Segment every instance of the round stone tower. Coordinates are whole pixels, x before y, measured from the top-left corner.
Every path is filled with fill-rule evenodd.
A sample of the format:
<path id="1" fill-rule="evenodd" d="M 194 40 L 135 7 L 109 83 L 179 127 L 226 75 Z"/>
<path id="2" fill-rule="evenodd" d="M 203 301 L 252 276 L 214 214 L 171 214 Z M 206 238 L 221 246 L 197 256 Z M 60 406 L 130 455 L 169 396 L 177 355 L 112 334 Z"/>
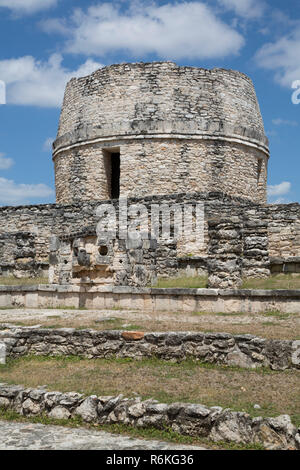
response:
<path id="1" fill-rule="evenodd" d="M 269 155 L 268 144 L 258 103 L 252 82 L 246 75 L 232 70 L 216 69 L 209 70 L 192 67 L 182 67 L 170 62 L 155 62 L 113 65 L 105 67 L 84 78 L 72 79 L 67 85 L 60 120 L 57 138 L 54 144 L 53 157 L 55 168 L 57 203 L 68 203 L 87 200 L 105 200 L 124 196 L 137 197 L 177 193 L 221 191 L 229 195 L 245 198 L 263 204 L 266 200 L 267 167 Z"/>

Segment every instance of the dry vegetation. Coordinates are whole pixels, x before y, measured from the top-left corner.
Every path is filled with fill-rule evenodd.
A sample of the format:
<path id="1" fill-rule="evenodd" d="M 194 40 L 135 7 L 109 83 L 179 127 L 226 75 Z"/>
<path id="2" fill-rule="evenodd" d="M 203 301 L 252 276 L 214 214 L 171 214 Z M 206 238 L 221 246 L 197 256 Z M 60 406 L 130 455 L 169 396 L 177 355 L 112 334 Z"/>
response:
<path id="1" fill-rule="evenodd" d="M 15 285 L 22 285 L 27 286 L 31 285 L 48 284 L 49 282 L 48 278 L 44 277 L 26 278 L 17 278 L 13 276 L 0 276 L 0 285 L 12 286 Z"/>
<path id="2" fill-rule="evenodd" d="M 136 361 L 128 359 L 95 359 L 91 360 L 76 358 L 52 358 L 28 357 L 8 361 L 8 365 L 0 366 L 0 381 L 10 383 L 22 384 L 28 387 L 36 387 L 45 384 L 49 390 L 70 391 L 76 391 L 87 394 L 108 395 L 116 395 L 121 393 L 128 398 L 136 393 L 144 398 L 152 397 L 162 402 L 174 402 L 178 401 L 200 403 L 210 406 L 216 405 L 240 411 L 244 410 L 253 416 L 272 416 L 289 413 L 295 424 L 300 424 L 300 402 L 299 398 L 300 380 L 299 372 L 291 370 L 282 372 L 277 372 L 266 370 L 252 371 L 198 363 L 191 361 L 186 361 L 176 364 L 156 359 Z M 262 409 L 254 410 L 254 404 L 259 404 Z"/>
<path id="3" fill-rule="evenodd" d="M 206 288 L 207 286 L 207 276 L 199 276 L 197 277 L 185 277 L 165 278 L 167 279 L 162 278 L 158 279 L 155 285 L 151 287 L 158 288 Z"/>
<path id="4" fill-rule="evenodd" d="M 278 275 L 274 275 L 267 279 L 248 279 L 243 281 L 242 289 L 265 289 L 269 290 L 278 289 L 300 289 L 300 274 L 280 274 Z M 157 288 L 207 288 L 207 276 L 196 276 L 194 277 L 189 277 L 161 278 L 157 280 L 156 284 L 151 287 Z M 0 285 L 22 285 L 26 286 L 29 285 L 48 284 L 48 277 L 24 278 L 19 279 L 13 276 L 0 276 Z"/>
<path id="5" fill-rule="evenodd" d="M 274 275 L 267 279 L 248 279 L 244 281 L 241 287 L 243 289 L 260 289 L 264 290 L 285 289 L 300 289 L 300 274 L 281 274 L 277 275 Z M 178 277 L 165 279 L 161 278 L 157 282 L 153 287 L 158 288 L 207 288 L 207 276 L 199 276 L 197 277 Z"/>
<path id="6" fill-rule="evenodd" d="M 28 318 L 20 310 L 20 314 L 11 315 L 9 309 L 0 311 L 0 323 L 8 323 L 26 326 L 40 325 L 51 328 L 73 327 L 79 329 L 90 329 L 105 330 L 110 329 L 150 331 L 192 331 L 215 332 L 225 332 L 233 334 L 248 334 L 273 339 L 288 339 L 295 340 L 300 339 L 300 314 L 284 314 L 274 311 L 253 315 L 237 313 L 228 314 L 224 313 L 214 314 L 200 313 L 191 313 L 187 314 L 180 312 L 176 313 L 166 312 L 140 312 L 121 310 L 99 311 L 90 311 L 66 309 L 48 310 L 48 314 L 39 315 L 39 309 Z"/>
<path id="7" fill-rule="evenodd" d="M 278 275 L 274 275 L 267 279 L 249 279 L 244 281 L 242 288 L 245 289 L 264 289 L 268 290 L 283 289 L 293 290 L 296 289 L 300 289 L 300 274 L 280 274 Z"/>

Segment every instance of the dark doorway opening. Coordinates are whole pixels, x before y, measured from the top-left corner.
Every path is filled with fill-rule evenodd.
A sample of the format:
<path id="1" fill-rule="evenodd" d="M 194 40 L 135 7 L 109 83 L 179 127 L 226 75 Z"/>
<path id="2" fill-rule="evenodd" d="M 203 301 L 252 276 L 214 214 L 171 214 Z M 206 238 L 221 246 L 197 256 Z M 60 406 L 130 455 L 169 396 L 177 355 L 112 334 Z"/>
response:
<path id="1" fill-rule="evenodd" d="M 111 153 L 111 198 L 114 199 L 118 199 L 120 195 L 120 153 Z"/>

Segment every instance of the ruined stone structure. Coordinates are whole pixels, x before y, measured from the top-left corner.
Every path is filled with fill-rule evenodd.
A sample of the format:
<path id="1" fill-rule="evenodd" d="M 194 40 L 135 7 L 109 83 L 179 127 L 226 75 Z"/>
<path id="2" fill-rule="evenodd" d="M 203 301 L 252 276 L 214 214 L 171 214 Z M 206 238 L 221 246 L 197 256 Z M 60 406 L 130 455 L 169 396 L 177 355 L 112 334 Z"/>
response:
<path id="1" fill-rule="evenodd" d="M 269 152 L 261 115 L 252 81 L 244 74 L 230 70 L 217 69 L 209 70 L 191 67 L 180 67 L 170 62 L 146 63 L 113 65 L 99 70 L 87 77 L 70 80 L 66 89 L 57 138 L 54 144 L 53 158 L 55 167 L 57 202 L 62 204 L 90 200 L 105 200 L 121 196 L 136 197 L 187 192 L 208 192 L 212 190 L 220 191 L 232 196 L 244 197 L 258 203 L 266 203 L 266 183 Z"/>
<path id="2" fill-rule="evenodd" d="M 67 84 L 57 137 L 52 148 L 55 169 L 57 204 L 0 208 L 0 270 L 1 275 L 33 276 L 49 274 L 51 283 L 66 284 L 98 284 L 124 286 L 149 286 L 158 277 L 167 277 L 185 274 L 209 274 L 209 287 L 234 288 L 241 286 L 242 277 L 267 277 L 273 272 L 300 272 L 300 204 L 266 205 L 267 170 L 269 155 L 268 144 L 254 88 L 250 79 L 242 73 L 221 69 L 208 70 L 192 67 L 180 67 L 170 62 L 123 64 L 105 67 L 84 78 L 73 79 Z M 149 214 L 152 205 L 178 206 L 204 204 L 204 238 L 202 246 L 197 248 L 192 238 L 163 240 L 153 235 L 141 240 L 99 237 L 96 230 L 99 220 L 95 210 L 109 202 L 119 213 L 119 203 L 126 196 L 129 204 L 144 204 Z"/>

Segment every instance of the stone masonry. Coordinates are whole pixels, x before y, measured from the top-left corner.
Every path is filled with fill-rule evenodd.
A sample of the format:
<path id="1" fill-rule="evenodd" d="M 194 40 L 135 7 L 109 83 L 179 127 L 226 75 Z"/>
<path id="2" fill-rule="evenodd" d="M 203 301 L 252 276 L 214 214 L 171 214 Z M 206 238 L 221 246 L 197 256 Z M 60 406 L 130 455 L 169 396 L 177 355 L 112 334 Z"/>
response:
<path id="1" fill-rule="evenodd" d="M 209 286 L 239 288 L 243 278 L 266 277 L 273 273 L 300 272 L 300 204 L 266 205 L 266 187 L 269 152 L 262 119 L 253 84 L 245 74 L 230 70 L 182 67 L 170 62 L 122 64 L 105 67 L 86 77 L 71 80 L 66 88 L 57 137 L 53 149 L 56 182 L 57 204 L 0 208 L 0 276 L 33 277 L 50 275 L 50 282 L 64 284 L 88 280 L 103 284 L 147 286 L 157 278 L 189 274 L 209 274 Z M 95 209 L 102 204 L 112 204 L 118 212 L 119 198 L 127 196 L 129 204 L 143 204 L 149 212 L 152 205 L 183 205 L 202 202 L 205 206 L 204 244 L 198 249 L 190 238 L 173 240 L 162 243 L 159 239 L 146 240 L 142 246 L 130 248 L 116 237 L 110 244 L 103 243 L 94 234 L 91 238 L 81 235 L 92 227 L 94 231 L 98 222 Z M 223 230 L 218 222 L 224 218 L 229 228 Z M 77 258 L 76 253 L 85 250 L 88 256 Z M 229 239 L 230 232 L 237 234 L 237 240 Z"/>
<path id="2" fill-rule="evenodd" d="M 300 450 L 300 435 L 299 430 L 292 423 L 289 415 L 283 415 L 273 418 L 252 417 L 244 412 L 237 412 L 217 406 L 209 407 L 200 404 L 184 403 L 177 403 L 165 404 L 152 399 L 143 400 L 139 397 L 126 398 L 122 395 L 114 396 L 87 396 L 74 392 L 63 393 L 55 391 L 48 391 L 44 387 L 36 388 L 27 388 L 17 385 L 10 385 L 0 382 L 0 406 L 5 409 L 11 409 L 23 416 L 47 416 L 56 420 L 67 420 L 73 418 L 80 418 L 83 422 L 96 425 L 121 423 L 139 428 L 152 428 L 163 429 L 170 428 L 174 431 L 183 435 L 206 438 L 216 442 L 226 442 L 240 444 L 259 444 L 268 450 Z"/>
<path id="3" fill-rule="evenodd" d="M 192 67 L 181 67 L 171 62 L 154 62 L 116 65 L 105 67 L 84 78 L 72 79 L 67 86 L 64 99 L 57 138 L 54 144 L 53 157 L 55 166 L 57 203 L 65 203 L 87 200 L 105 200 L 111 197 L 111 181 L 113 161 L 119 153 L 120 163 L 120 196 L 136 197 L 189 191 L 208 192 L 211 188 L 234 196 L 238 196 L 262 203 L 266 202 L 266 183 L 269 152 L 261 115 L 254 88 L 250 79 L 242 73 L 221 69 L 208 70 Z"/>
<path id="4" fill-rule="evenodd" d="M 189 358 L 204 362 L 254 369 L 267 366 L 273 370 L 285 370 L 291 368 L 300 368 L 299 353 L 300 345 L 299 341 L 275 340 L 270 340 L 249 335 L 233 335 L 225 333 L 179 332 L 149 333 L 106 330 L 102 331 L 92 330 L 78 330 L 71 328 L 52 329 L 42 328 L 13 326 L 3 324 L 0 328 L 0 340 L 6 347 L 7 356 L 16 357 L 26 355 L 42 355 L 49 356 L 72 355 L 90 358 L 109 358 L 113 357 L 138 359 L 154 357 L 179 362 Z"/>

